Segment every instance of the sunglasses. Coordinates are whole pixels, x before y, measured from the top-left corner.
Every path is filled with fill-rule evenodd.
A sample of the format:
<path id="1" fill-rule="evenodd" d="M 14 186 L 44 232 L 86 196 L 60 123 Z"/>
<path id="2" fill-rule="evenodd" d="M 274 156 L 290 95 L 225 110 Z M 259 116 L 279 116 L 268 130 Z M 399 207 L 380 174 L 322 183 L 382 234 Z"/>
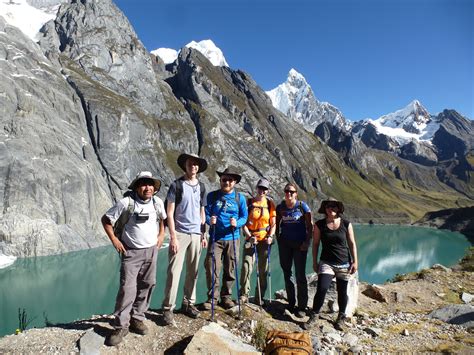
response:
<path id="1" fill-rule="evenodd" d="M 338 205 L 336 204 L 327 204 L 326 207 L 327 208 L 333 209 L 338 208 Z"/>
<path id="2" fill-rule="evenodd" d="M 285 193 L 293 194 L 297 192 L 296 190 L 284 190 Z"/>
<path id="3" fill-rule="evenodd" d="M 258 186 L 257 189 L 265 191 L 268 191 L 268 188 L 260 186 Z"/>
<path id="4" fill-rule="evenodd" d="M 221 182 L 225 183 L 226 182 L 233 182 L 234 180 L 233 178 L 229 178 L 223 177 L 225 178 L 221 178 Z"/>

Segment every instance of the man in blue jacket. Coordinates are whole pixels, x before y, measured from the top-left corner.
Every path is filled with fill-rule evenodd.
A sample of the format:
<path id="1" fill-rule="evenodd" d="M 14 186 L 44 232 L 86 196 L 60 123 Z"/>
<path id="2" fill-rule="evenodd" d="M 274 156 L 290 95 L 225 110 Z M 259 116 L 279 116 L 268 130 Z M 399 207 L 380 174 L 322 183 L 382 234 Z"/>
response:
<path id="1" fill-rule="evenodd" d="M 235 281 L 235 266 L 237 268 L 240 242 L 240 228 L 244 226 L 247 220 L 248 213 L 245 196 L 241 193 L 236 192 L 234 188 L 241 180 L 241 176 L 237 173 L 235 168 L 228 167 L 222 172 L 216 171 L 220 178 L 220 189 L 209 193 L 207 197 L 207 205 L 205 209 L 206 215 L 206 223 L 210 225 L 210 239 L 205 260 L 206 276 L 208 291 L 208 301 L 204 303 L 204 308 L 210 310 L 213 297 L 215 305 L 220 296 L 221 302 L 221 306 L 226 309 L 232 308 L 235 305 L 232 299 L 232 288 Z M 223 273 L 222 286 L 219 291 L 220 284 L 219 278 L 223 262 Z M 214 252 L 215 260 L 214 270 L 212 270 L 213 261 L 211 257 Z M 214 280 L 214 287 L 211 286 Z"/>

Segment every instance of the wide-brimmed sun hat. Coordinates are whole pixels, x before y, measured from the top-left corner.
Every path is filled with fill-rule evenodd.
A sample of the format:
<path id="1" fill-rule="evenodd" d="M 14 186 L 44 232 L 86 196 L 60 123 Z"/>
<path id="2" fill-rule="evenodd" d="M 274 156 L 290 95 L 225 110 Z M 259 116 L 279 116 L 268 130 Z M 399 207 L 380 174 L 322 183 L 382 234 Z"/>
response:
<path id="1" fill-rule="evenodd" d="M 138 173 L 135 178 L 130 184 L 128 188 L 133 191 L 135 191 L 138 181 L 144 179 L 152 180 L 154 184 L 155 194 L 159 191 L 161 185 L 161 181 L 158 179 L 153 177 L 151 172 L 147 171 L 143 171 L 139 173 Z"/>
<path id="2" fill-rule="evenodd" d="M 224 175 L 227 175 L 232 177 L 236 182 L 237 183 L 239 183 L 241 179 L 241 175 L 240 175 L 235 167 L 226 167 L 224 171 L 220 172 L 221 171 L 216 171 L 216 172 L 219 176 L 220 177 Z"/>
<path id="3" fill-rule="evenodd" d="M 321 203 L 319 210 L 318 208 L 318 213 L 325 214 L 326 212 L 326 208 L 328 204 L 336 204 L 338 208 L 338 211 L 341 215 L 344 211 L 344 206 L 342 202 L 337 200 L 337 199 L 330 197 L 326 200 L 323 200 Z"/>
<path id="4" fill-rule="evenodd" d="M 183 171 L 186 171 L 186 161 L 191 158 L 196 160 L 198 161 L 199 171 L 197 172 L 201 173 L 204 172 L 207 168 L 208 165 L 206 160 L 202 158 L 201 158 L 197 155 L 184 153 L 179 156 L 177 160 L 177 164 L 180 166 Z"/>

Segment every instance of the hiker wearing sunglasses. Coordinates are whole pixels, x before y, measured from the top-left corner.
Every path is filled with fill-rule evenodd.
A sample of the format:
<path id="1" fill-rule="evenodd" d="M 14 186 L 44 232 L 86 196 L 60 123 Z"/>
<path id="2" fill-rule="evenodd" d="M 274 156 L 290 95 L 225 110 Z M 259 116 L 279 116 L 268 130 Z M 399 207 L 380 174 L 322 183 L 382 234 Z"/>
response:
<path id="1" fill-rule="evenodd" d="M 235 189 L 235 185 L 240 182 L 241 177 L 236 168 L 228 167 L 222 172 L 216 171 L 219 177 L 220 189 L 210 192 L 207 196 L 207 204 L 205 208 L 206 218 L 206 222 L 210 227 L 209 233 L 210 237 L 209 243 L 205 260 L 206 276 L 208 291 L 208 300 L 203 305 L 204 310 L 212 310 L 220 296 L 221 302 L 221 306 L 226 309 L 232 308 L 236 305 L 232 299 L 232 288 L 235 281 L 238 289 L 238 260 L 240 241 L 240 230 L 247 221 L 248 212 L 244 195 Z M 222 268 L 222 286 L 220 286 L 219 277 Z M 237 291 L 237 297 L 239 297 L 239 291 Z"/>
<path id="2" fill-rule="evenodd" d="M 339 312 L 338 316 L 334 325 L 337 330 L 343 330 L 345 317 L 345 313 L 348 302 L 348 297 L 347 293 L 349 278 L 358 270 L 358 263 L 357 250 L 354 232 L 350 222 L 342 218 L 344 210 L 343 202 L 330 198 L 321 202 L 318 213 L 325 214 L 325 218 L 317 221 L 314 226 L 313 239 L 313 270 L 318 273 L 317 291 L 314 298 L 312 311 L 310 312 L 308 322 L 303 325 L 303 329 L 308 329 L 317 321 L 319 313 L 324 303 L 326 294 L 331 284 L 333 277 L 336 277 Z M 319 262 L 317 260 L 320 242 L 322 245 L 322 251 Z"/>
<path id="3" fill-rule="evenodd" d="M 285 199 L 277 206 L 276 227 L 276 232 L 279 250 L 280 264 L 284 274 L 285 285 L 288 303 L 288 311 L 295 314 L 299 318 L 306 316 L 305 312 L 308 300 L 308 287 L 305 270 L 307 255 L 312 233 L 312 217 L 310 208 L 305 202 L 298 200 L 298 193 L 296 185 L 292 183 L 287 183 L 284 189 Z M 292 267 L 294 263 L 295 270 L 298 305 L 296 309 L 296 303 L 295 286 L 292 280 Z"/>
<path id="4" fill-rule="evenodd" d="M 257 271 L 258 280 L 255 295 L 255 303 L 259 305 L 263 305 L 263 300 L 267 287 L 267 273 L 269 245 L 271 245 L 274 237 L 276 226 L 276 209 L 273 200 L 267 196 L 269 188 L 269 181 L 262 177 L 257 183 L 256 187 L 257 191 L 255 197 L 251 198 L 247 200 L 248 214 L 248 219 L 246 224 L 243 229 L 245 238 L 243 253 L 244 254 L 241 272 L 241 302 L 245 303 L 248 302 L 250 287 L 250 278 L 255 260 L 258 260 Z"/>

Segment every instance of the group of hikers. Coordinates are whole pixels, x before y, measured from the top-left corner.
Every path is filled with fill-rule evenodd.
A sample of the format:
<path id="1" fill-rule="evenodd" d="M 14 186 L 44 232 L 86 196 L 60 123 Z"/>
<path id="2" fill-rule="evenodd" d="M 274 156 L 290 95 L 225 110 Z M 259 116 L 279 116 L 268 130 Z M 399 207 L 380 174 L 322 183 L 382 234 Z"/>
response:
<path id="1" fill-rule="evenodd" d="M 357 249 L 352 224 L 343 218 L 344 203 L 331 198 L 322 202 L 318 212 L 326 216 L 313 225 L 311 210 L 308 204 L 298 199 L 297 184 L 287 183 L 284 188 L 284 199 L 278 206 L 268 195 L 270 184 L 266 178 L 260 178 L 257 183 L 255 196 L 246 199 L 243 193 L 235 190 L 242 177 L 233 166 L 216 172 L 219 177 L 220 189 L 206 193 L 205 185 L 198 180 L 198 174 L 204 172 L 208 165 L 205 159 L 193 154 L 181 154 L 176 161 L 185 174 L 170 185 L 165 202 L 156 196 L 162 183 L 149 172 L 140 172 L 128 187 L 130 191 L 104 214 L 102 221 L 105 232 L 121 257 L 120 284 L 116 299 L 113 324 L 114 329 L 105 341 L 112 346 L 119 344 L 130 331 L 144 335 L 149 331 L 144 322 L 156 281 L 157 252 L 164 240 L 165 226 L 169 231 L 169 261 L 162 307 L 164 324 L 172 325 L 180 277 L 184 262 L 187 264 L 181 312 L 192 318 L 199 318 L 200 312 L 196 306 L 196 287 L 200 257 L 203 249 L 207 248 L 204 264 L 206 273 L 207 297 L 201 308 L 213 312 L 218 304 L 226 310 L 235 306 L 232 291 L 235 282 L 239 293 L 236 297 L 238 306 L 248 302 L 251 287 L 250 277 L 256 262 L 257 280 L 254 303 L 264 307 L 272 243 L 277 240 L 280 264 L 283 272 L 288 304 L 286 309 L 300 319 L 308 316 L 302 327 L 307 330 L 317 319 L 332 280 L 336 276 L 339 311 L 334 327 L 342 329 L 348 299 L 347 292 L 348 280 L 358 269 Z M 308 291 L 305 266 L 312 239 L 313 270 L 318 273 L 317 290 L 311 310 L 307 311 Z M 239 278 L 238 261 L 241 239 L 244 243 L 242 265 Z M 320 243 L 323 250 L 318 263 L 318 254 Z M 294 265 L 296 288 L 292 279 Z M 222 283 L 219 276 L 222 270 Z"/>

